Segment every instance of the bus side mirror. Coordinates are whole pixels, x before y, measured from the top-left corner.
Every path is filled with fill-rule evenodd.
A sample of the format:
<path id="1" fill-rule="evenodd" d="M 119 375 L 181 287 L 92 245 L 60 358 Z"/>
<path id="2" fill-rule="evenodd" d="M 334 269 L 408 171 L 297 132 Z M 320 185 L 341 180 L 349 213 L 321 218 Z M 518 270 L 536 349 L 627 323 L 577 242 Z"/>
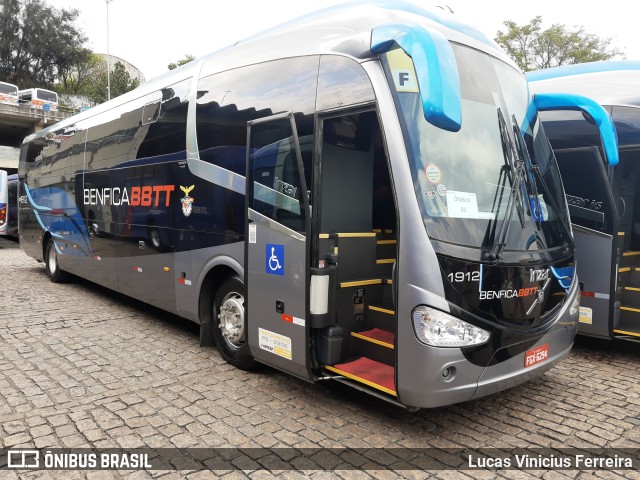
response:
<path id="1" fill-rule="evenodd" d="M 372 30 L 371 45 L 371 52 L 378 54 L 385 53 L 395 48 L 396 44 L 412 59 L 416 71 L 425 119 L 434 126 L 448 131 L 457 132 L 461 127 L 461 98 L 460 81 L 455 56 L 452 48 L 448 41 L 440 32 L 433 30 L 428 30 L 420 25 L 410 24 L 389 24 L 376 27 Z"/>
<path id="2" fill-rule="evenodd" d="M 612 120 L 608 112 L 599 104 L 593 100 L 583 96 L 572 94 L 544 93 L 544 94 L 539 93 L 534 95 L 533 102 L 538 111 L 565 110 L 579 110 L 590 116 L 598 127 L 602 141 L 604 150 L 610 166 L 614 166 L 619 163 L 619 159 L 617 133 Z"/>

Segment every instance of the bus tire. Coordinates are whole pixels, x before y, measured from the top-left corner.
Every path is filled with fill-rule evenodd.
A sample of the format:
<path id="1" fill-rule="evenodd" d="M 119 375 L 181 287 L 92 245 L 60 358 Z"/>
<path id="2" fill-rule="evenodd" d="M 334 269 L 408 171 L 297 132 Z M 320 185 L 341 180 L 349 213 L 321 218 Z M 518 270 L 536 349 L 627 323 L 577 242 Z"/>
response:
<path id="1" fill-rule="evenodd" d="M 61 283 L 65 282 L 69 279 L 69 275 L 66 271 L 61 270 L 58 263 L 57 254 L 53 238 L 49 238 L 46 243 L 44 251 L 44 258 L 45 268 L 48 278 L 55 283 Z"/>
<path id="2" fill-rule="evenodd" d="M 247 341 L 247 325 L 244 305 L 245 293 L 244 282 L 237 276 L 231 276 L 224 281 L 218 289 L 214 297 L 212 314 L 213 326 L 213 335 L 215 343 L 223 358 L 230 364 L 240 369 L 247 370 L 254 368 L 257 364 L 251 355 Z"/>

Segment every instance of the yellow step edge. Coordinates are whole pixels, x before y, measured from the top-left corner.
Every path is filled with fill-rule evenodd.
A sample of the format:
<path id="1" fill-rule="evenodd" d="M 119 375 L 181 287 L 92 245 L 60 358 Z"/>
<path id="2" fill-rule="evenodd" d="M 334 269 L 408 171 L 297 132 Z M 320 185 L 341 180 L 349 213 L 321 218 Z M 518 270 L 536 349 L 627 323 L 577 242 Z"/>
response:
<path id="1" fill-rule="evenodd" d="M 395 262 L 395 259 L 391 258 L 393 259 L 380 259 L 376 260 L 376 264 L 380 265 L 383 264 L 391 264 Z"/>
<path id="2" fill-rule="evenodd" d="M 359 382 L 386 393 L 393 396 L 397 396 L 396 392 L 385 387 L 365 379 L 352 374 L 331 366 L 325 366 L 326 369 L 333 372 L 341 375 L 348 378 Z"/>
<path id="3" fill-rule="evenodd" d="M 397 244 L 397 240 L 378 240 L 377 243 L 379 245 L 393 245 Z"/>
<path id="4" fill-rule="evenodd" d="M 341 282 L 340 284 L 340 288 L 346 288 L 363 286 L 372 285 L 378 285 L 383 283 L 382 279 L 371 279 L 367 280 L 355 281 L 345 282 Z"/>
<path id="5" fill-rule="evenodd" d="M 624 273 L 629 272 L 631 271 L 631 267 L 623 267 L 618 269 L 618 273 Z"/>
<path id="6" fill-rule="evenodd" d="M 365 238 L 376 237 L 376 233 L 374 232 L 342 232 L 344 233 L 339 233 L 333 234 L 336 236 L 340 238 Z"/>
<path id="7" fill-rule="evenodd" d="M 391 285 L 393 284 L 393 280 L 391 279 L 387 279 L 383 281 L 385 282 L 384 283 L 388 284 L 386 285 Z"/>
<path id="8" fill-rule="evenodd" d="M 625 234 L 625 232 L 618 232 L 618 236 L 624 236 Z"/>
<path id="9" fill-rule="evenodd" d="M 621 310 L 635 312 L 640 313 L 640 308 L 636 308 L 621 306 L 620 308 Z"/>
<path id="10" fill-rule="evenodd" d="M 391 315 L 395 315 L 395 311 L 389 309 L 381 308 L 383 307 L 371 306 L 370 304 L 369 309 L 371 310 L 387 314 Z"/>
<path id="11" fill-rule="evenodd" d="M 355 337 L 366 341 L 372 343 L 379 345 L 380 345 L 387 348 L 394 349 L 394 345 L 386 342 L 362 335 L 359 333 L 355 332 L 351 332 L 351 335 Z"/>
<path id="12" fill-rule="evenodd" d="M 615 329 L 613 329 L 613 332 L 617 334 L 627 335 L 629 336 L 640 337 L 640 333 L 636 332 L 631 332 L 623 330 Z"/>
<path id="13" fill-rule="evenodd" d="M 640 251 L 627 251 L 623 253 L 623 256 L 633 256 L 640 255 Z"/>
<path id="14" fill-rule="evenodd" d="M 625 290 L 634 291 L 636 292 L 640 292 L 640 288 L 634 287 L 624 287 Z"/>

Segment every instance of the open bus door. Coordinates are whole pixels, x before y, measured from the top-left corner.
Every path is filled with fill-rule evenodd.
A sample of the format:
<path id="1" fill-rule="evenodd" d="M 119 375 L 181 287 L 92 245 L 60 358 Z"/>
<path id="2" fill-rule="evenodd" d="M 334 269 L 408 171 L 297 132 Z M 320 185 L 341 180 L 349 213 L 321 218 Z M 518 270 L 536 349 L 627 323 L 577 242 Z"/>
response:
<path id="1" fill-rule="evenodd" d="M 305 379 L 312 378 L 309 368 L 309 326 L 306 320 L 309 277 L 309 200 L 294 118 L 292 114 L 282 114 L 248 122 L 247 174 L 246 178 L 247 220 L 246 230 L 245 273 L 247 324 L 247 336 L 252 356 L 258 361 Z"/>
<path id="2" fill-rule="evenodd" d="M 614 304 L 611 300 L 615 298 L 617 269 L 617 214 L 605 164 L 598 147 L 554 149 L 561 173 L 569 207 L 576 248 L 575 254 L 579 280 L 582 290 L 579 332 L 587 335 L 610 338 L 614 319 Z"/>

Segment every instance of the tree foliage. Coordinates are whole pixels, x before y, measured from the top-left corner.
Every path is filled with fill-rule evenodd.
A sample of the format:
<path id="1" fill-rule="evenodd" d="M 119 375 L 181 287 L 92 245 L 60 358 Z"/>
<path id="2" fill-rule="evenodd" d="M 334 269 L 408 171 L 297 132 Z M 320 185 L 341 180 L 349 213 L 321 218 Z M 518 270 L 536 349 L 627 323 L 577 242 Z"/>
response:
<path id="1" fill-rule="evenodd" d="M 189 54 L 185 54 L 183 58 L 177 62 L 173 62 L 169 64 L 167 66 L 169 70 L 172 70 L 177 68 L 178 67 L 188 63 L 194 60 L 195 58 L 193 55 Z"/>
<path id="2" fill-rule="evenodd" d="M 525 25 L 518 25 L 515 21 L 508 20 L 502 23 L 507 27 L 506 31 L 497 31 L 496 42 L 505 49 L 507 53 L 522 70 L 529 71 L 565 65 L 605 60 L 622 55 L 621 51 L 611 46 L 611 39 L 604 39 L 586 32 L 583 27 L 578 27 L 573 30 L 567 29 L 564 25 L 554 24 L 543 30 L 541 16 L 537 16 Z"/>
<path id="3" fill-rule="evenodd" d="M 111 67 L 110 84 L 110 97 L 114 98 L 136 88 L 140 84 L 138 79 L 132 79 L 121 62 L 117 62 Z M 108 100 L 108 91 L 107 68 L 106 64 L 103 60 L 97 76 L 94 77 L 94 81 L 89 84 L 84 92 L 93 104 L 97 104 L 102 103 Z"/>
<path id="4" fill-rule="evenodd" d="M 69 71 L 77 64 L 88 57 L 89 51 L 83 47 L 87 38 L 75 25 L 79 12 L 75 9 L 59 9 L 49 6 L 42 0 L 0 0 L 0 79 L 6 80 L 23 88 L 52 86 L 58 78 L 68 76 Z"/>

